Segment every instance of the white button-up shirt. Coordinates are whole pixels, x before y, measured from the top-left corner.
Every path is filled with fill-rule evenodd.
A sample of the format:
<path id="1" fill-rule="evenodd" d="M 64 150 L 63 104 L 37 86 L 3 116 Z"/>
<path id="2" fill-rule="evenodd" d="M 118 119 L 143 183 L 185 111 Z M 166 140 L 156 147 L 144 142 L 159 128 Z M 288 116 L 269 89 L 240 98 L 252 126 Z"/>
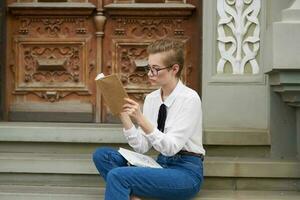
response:
<path id="1" fill-rule="evenodd" d="M 202 116 L 201 101 L 197 92 L 186 86 L 180 81 L 178 81 L 177 85 L 170 95 L 166 98 L 164 102 L 162 101 L 161 94 L 161 89 L 156 90 L 146 96 L 143 108 L 143 115 L 154 125 L 152 126 L 157 127 L 157 121 L 160 105 L 163 103 L 167 106 L 167 115 L 164 132 L 162 132 L 155 128 L 153 132 L 149 134 L 145 134 L 143 130 L 139 127 L 137 128 L 134 126 L 127 130 L 123 129 L 124 134 L 130 146 L 136 151 L 140 153 L 145 153 L 152 147 L 165 156 L 173 156 L 181 150 L 185 150 L 190 152 L 199 153 L 205 155 L 205 151 L 202 144 Z"/>

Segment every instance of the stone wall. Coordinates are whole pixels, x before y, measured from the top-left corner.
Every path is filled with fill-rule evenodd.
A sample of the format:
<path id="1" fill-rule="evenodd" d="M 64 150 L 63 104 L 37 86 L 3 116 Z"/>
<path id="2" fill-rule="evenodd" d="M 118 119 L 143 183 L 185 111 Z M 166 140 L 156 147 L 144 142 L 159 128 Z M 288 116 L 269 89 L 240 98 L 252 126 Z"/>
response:
<path id="1" fill-rule="evenodd" d="M 204 119 L 203 124 L 205 129 L 214 129 L 243 131 L 253 129 L 268 130 L 268 87 L 264 73 L 266 67 L 264 57 L 265 39 L 266 9 L 267 5 L 265 0 L 242 1 L 210 0 L 204 0 L 203 33 L 203 77 L 202 86 Z"/>
<path id="2" fill-rule="evenodd" d="M 271 140 L 271 156 L 277 158 L 294 158 L 297 154 L 300 158 L 300 121 L 296 116 L 296 109 L 284 102 L 281 96 L 278 92 L 274 92 L 272 82 L 268 76 L 272 69 L 283 67 L 281 62 L 291 63 L 290 56 L 295 56 L 291 52 L 299 52 L 298 34 L 293 31 L 282 30 L 285 34 L 278 34 L 278 30 L 274 29 L 274 25 L 285 24 L 282 20 L 282 13 L 293 4 L 299 1 L 291 0 L 253 0 L 249 1 L 241 0 L 232 1 L 222 0 L 204 0 L 203 33 L 203 71 L 202 92 L 204 118 L 203 123 L 204 129 L 221 130 L 223 131 L 227 129 L 235 131 L 252 131 L 262 130 L 270 134 Z M 298 9 L 292 9 L 291 13 L 300 12 Z M 288 19 L 287 24 L 291 24 L 293 20 Z M 299 61 L 297 61 L 297 70 L 299 71 Z M 291 81 L 293 77 L 288 77 L 287 81 Z M 299 30 L 294 24 L 292 28 Z M 286 47 L 286 49 L 279 47 L 281 45 Z M 298 54 L 295 59 L 299 60 Z M 286 35 L 286 39 L 281 36 Z M 296 76 L 294 72 L 290 74 Z M 295 24 L 299 24 L 298 20 Z M 278 43 L 282 40 L 282 44 Z M 271 84 L 272 88 L 268 85 Z"/>

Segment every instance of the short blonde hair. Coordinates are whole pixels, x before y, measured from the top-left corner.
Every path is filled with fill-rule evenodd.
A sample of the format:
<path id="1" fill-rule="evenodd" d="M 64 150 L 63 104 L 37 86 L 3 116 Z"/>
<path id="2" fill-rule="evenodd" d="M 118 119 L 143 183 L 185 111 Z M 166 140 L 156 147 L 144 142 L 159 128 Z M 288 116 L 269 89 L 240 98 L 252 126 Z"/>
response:
<path id="1" fill-rule="evenodd" d="M 163 61 L 164 65 L 167 66 L 172 66 L 170 65 L 178 64 L 179 66 L 179 70 L 175 77 L 178 77 L 179 78 L 181 74 L 184 64 L 184 55 L 183 44 L 182 42 L 170 39 L 161 39 L 153 42 L 148 46 L 147 51 L 149 55 L 151 54 L 162 53 L 166 53 L 166 55 Z"/>

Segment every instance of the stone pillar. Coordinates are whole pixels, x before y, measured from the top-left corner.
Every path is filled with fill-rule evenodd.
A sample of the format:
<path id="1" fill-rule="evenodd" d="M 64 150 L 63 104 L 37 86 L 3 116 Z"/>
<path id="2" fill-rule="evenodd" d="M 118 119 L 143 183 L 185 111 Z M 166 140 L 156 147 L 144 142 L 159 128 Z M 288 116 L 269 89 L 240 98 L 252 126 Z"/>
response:
<path id="1" fill-rule="evenodd" d="M 300 0 L 295 0 L 291 7 L 282 11 L 282 21 L 273 23 L 273 68 L 278 69 L 300 69 L 300 58 L 299 54 L 300 46 L 300 39 L 299 35 L 300 31 Z"/>
<path id="2" fill-rule="evenodd" d="M 276 126 L 280 127 L 285 126 L 285 129 L 279 132 L 274 129 L 274 134 L 271 132 L 273 138 L 280 138 L 283 140 L 273 141 L 272 146 L 273 152 L 279 152 L 281 157 L 286 157 L 297 156 L 300 160 L 300 58 L 299 54 L 300 48 L 300 0 L 295 0 L 291 7 L 282 11 L 282 20 L 273 24 L 273 69 L 269 72 L 270 80 L 270 84 L 275 93 L 280 94 L 281 100 L 285 103 L 286 107 L 281 106 L 280 108 L 272 107 L 271 103 L 271 131 L 272 129 L 272 123 Z M 282 126 L 276 125 L 274 121 L 272 121 L 272 115 L 276 115 L 282 118 Z M 271 102 L 273 97 L 273 101 L 275 98 L 273 94 L 271 96 Z M 284 155 L 285 152 L 289 152 L 289 155 Z M 278 111 L 272 113 L 272 109 Z M 278 134 L 282 134 L 281 138 Z M 283 147 L 287 149 L 282 149 Z"/>

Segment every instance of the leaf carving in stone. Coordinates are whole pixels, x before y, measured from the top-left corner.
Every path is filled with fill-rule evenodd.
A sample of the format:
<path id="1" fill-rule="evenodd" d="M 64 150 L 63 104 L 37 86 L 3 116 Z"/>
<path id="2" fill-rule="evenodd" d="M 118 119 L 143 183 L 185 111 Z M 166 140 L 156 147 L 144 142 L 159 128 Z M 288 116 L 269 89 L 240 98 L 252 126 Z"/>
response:
<path id="1" fill-rule="evenodd" d="M 220 53 L 221 58 L 218 62 L 217 69 L 217 73 L 225 73 L 225 66 L 228 62 L 232 70 L 232 74 L 245 74 L 245 69 L 247 64 L 250 64 L 252 74 L 259 74 L 259 66 L 256 58 L 260 47 L 260 25 L 258 17 L 261 7 L 261 0 L 217 0 L 217 9 L 219 17 L 218 25 L 217 29 L 218 33 L 218 49 Z"/>

